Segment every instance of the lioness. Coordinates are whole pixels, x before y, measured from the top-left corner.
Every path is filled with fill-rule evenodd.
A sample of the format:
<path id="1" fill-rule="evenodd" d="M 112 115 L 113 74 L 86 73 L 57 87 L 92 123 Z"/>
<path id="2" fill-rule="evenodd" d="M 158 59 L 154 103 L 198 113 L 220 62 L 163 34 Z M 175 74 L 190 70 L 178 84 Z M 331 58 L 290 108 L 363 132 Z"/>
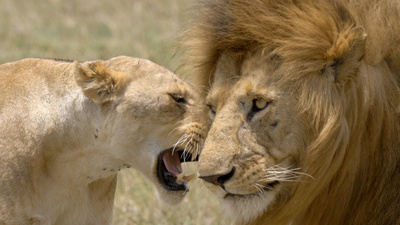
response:
<path id="1" fill-rule="evenodd" d="M 112 220 L 112 211 L 116 180 L 116 174 L 120 169 L 132 167 L 140 171 L 154 183 L 162 199 L 171 204 L 179 203 L 185 195 L 187 177 L 182 178 L 180 161 L 197 157 L 190 154 L 203 138 L 195 133 L 201 129 L 201 124 L 193 122 L 194 116 L 189 116 L 198 106 L 196 102 L 197 94 L 190 85 L 168 70 L 147 60 L 121 56 L 105 61 L 75 62 L 41 59 L 28 59 L 0 65 L 0 224 L 110 224 Z M 182 135 L 193 137 L 190 142 L 181 141 L 176 143 Z M 190 146 L 190 152 L 182 153 L 181 146 Z"/>

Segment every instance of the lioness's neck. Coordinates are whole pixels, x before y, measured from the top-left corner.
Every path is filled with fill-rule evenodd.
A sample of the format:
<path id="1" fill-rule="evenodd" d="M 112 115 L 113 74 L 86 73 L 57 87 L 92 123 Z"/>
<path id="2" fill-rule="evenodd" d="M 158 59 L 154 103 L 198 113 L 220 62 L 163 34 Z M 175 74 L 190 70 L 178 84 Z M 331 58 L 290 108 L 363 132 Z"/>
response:
<path id="1" fill-rule="evenodd" d="M 77 186 L 89 184 L 95 180 L 104 178 L 115 174 L 120 168 L 130 166 L 125 164 L 119 160 L 111 158 L 110 151 L 106 151 L 111 145 L 113 134 L 107 133 L 105 127 L 108 120 L 113 120 L 108 115 L 107 110 L 101 106 L 97 105 L 89 100 L 78 94 L 71 102 L 64 103 L 69 106 L 68 115 L 62 115 L 70 118 L 63 121 L 74 121 L 72 122 L 64 122 L 54 127 L 44 139 L 43 144 L 44 166 L 45 164 L 46 172 L 52 179 L 57 179 L 58 181 L 67 185 L 75 185 Z"/>

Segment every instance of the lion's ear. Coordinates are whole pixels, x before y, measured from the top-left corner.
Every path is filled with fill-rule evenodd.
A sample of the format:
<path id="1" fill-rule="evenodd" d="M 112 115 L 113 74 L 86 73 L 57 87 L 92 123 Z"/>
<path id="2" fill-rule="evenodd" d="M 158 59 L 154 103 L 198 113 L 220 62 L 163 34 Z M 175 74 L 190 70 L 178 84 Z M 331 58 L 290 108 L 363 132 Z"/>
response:
<path id="1" fill-rule="evenodd" d="M 361 61 L 364 55 L 365 51 L 366 35 L 362 27 L 354 27 L 346 30 L 339 34 L 337 39 L 330 49 L 326 52 L 326 56 L 327 62 L 325 66 L 321 72 L 325 74 L 331 75 L 335 81 L 339 82 L 343 80 L 348 80 L 357 73 Z"/>
<path id="2" fill-rule="evenodd" d="M 74 73 L 75 80 L 82 90 L 86 97 L 90 98 L 93 101 L 98 104 L 103 104 L 111 100 L 121 87 L 121 84 L 126 76 L 125 73 L 113 71 L 106 67 L 101 61 L 80 63 L 76 61 L 74 63 L 75 70 Z"/>

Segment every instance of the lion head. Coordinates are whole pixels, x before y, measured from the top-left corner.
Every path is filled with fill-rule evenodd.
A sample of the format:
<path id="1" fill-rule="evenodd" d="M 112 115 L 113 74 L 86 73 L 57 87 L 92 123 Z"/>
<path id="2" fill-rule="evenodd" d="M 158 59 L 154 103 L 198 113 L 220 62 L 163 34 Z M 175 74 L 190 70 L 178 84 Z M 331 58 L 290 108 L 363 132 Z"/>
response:
<path id="1" fill-rule="evenodd" d="M 371 8 L 365 7 L 363 11 L 373 13 L 376 25 L 388 18 L 395 24 L 392 30 L 376 35 L 371 23 L 355 6 L 345 2 L 316 0 L 296 1 L 282 1 L 268 0 L 260 1 L 223 0 L 203 2 L 199 16 L 193 25 L 185 32 L 187 38 L 184 45 L 188 50 L 188 62 L 199 85 L 208 87 L 204 93 L 209 109 L 207 116 L 211 124 L 199 162 L 199 174 L 209 189 L 217 195 L 228 216 L 240 224 L 397 224 L 400 220 L 400 194 L 398 190 L 400 183 L 400 92 L 398 80 L 400 64 L 399 57 L 399 5 L 386 0 Z M 390 7 L 391 17 L 382 13 Z"/>

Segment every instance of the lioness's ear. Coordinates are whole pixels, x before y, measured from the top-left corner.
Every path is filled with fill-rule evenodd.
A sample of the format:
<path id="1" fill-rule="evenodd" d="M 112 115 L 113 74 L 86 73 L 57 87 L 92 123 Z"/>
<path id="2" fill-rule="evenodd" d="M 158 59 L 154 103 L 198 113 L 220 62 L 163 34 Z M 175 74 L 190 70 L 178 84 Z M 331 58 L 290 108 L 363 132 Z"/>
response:
<path id="1" fill-rule="evenodd" d="M 346 30 L 339 34 L 337 40 L 332 46 L 326 53 L 327 62 L 325 66 L 321 72 L 332 76 L 335 81 L 339 82 L 344 81 L 349 79 L 356 74 L 359 68 L 360 64 L 365 52 L 366 35 L 362 27 L 356 27 L 354 28 L 350 28 Z"/>
<path id="2" fill-rule="evenodd" d="M 124 82 L 126 75 L 125 73 L 113 71 L 107 68 L 101 61 L 81 63 L 75 61 L 74 64 L 75 67 L 74 76 L 77 83 L 82 89 L 83 93 L 89 98 L 98 104 L 102 104 L 107 102 L 111 100 L 114 95 L 118 92 Z"/>

